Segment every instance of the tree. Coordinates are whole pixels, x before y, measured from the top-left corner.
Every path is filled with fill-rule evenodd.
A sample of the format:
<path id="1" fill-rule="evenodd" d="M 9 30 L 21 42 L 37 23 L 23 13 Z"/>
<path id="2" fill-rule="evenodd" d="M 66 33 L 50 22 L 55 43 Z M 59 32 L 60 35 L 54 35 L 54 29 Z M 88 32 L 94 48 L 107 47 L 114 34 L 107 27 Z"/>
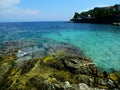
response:
<path id="1" fill-rule="evenodd" d="M 73 18 L 75 19 L 78 18 L 79 14 L 78 12 L 75 12 L 75 14 Z"/>

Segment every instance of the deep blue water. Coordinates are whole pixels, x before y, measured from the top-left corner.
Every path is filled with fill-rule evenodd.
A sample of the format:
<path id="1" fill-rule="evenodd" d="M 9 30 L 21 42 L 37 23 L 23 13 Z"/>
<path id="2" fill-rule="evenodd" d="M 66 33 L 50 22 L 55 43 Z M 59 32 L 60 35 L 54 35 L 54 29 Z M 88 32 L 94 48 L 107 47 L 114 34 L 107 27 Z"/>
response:
<path id="1" fill-rule="evenodd" d="M 0 23 L 0 43 L 17 41 L 20 42 L 25 41 L 21 44 L 34 44 L 45 43 L 41 40 L 53 40 L 54 42 L 55 43 L 62 42 L 66 43 L 71 44 L 79 48 L 89 57 L 93 59 L 94 63 L 100 68 L 107 71 L 115 70 L 120 71 L 120 27 L 116 26 L 99 24 L 86 24 L 76 23 L 58 22 L 17 22 L 19 23 L 14 22 L 12 23 Z M 37 48 L 32 48 L 32 52 L 37 51 Z M 30 41 L 30 43 L 26 43 L 26 41 Z M 29 45 L 28 46 L 29 48 Z"/>

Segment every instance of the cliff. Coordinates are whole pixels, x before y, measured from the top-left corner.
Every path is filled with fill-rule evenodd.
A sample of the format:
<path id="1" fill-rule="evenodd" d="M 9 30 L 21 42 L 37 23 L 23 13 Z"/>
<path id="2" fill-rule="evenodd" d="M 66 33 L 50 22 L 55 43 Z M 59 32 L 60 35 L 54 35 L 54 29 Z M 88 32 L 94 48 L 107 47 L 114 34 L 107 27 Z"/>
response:
<path id="1" fill-rule="evenodd" d="M 76 12 L 74 16 L 70 21 L 74 22 L 83 23 L 95 23 L 108 24 L 119 23 L 120 21 L 120 4 L 115 4 L 117 5 L 106 7 L 96 7 L 93 9 L 85 12 L 81 12 L 81 13 Z"/>

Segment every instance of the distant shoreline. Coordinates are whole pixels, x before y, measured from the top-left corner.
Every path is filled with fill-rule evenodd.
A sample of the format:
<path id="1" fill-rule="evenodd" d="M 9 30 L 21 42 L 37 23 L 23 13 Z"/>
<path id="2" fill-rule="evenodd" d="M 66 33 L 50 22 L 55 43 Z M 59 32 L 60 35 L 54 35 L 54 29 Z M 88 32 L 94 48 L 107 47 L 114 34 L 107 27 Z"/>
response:
<path id="1" fill-rule="evenodd" d="M 75 12 L 74 16 L 71 20 L 70 18 L 70 22 L 81 23 L 88 23 L 103 24 L 110 24 L 120 26 L 120 4 L 117 4 L 113 6 L 101 7 L 95 7 L 94 9 L 84 12 L 81 13 Z"/>

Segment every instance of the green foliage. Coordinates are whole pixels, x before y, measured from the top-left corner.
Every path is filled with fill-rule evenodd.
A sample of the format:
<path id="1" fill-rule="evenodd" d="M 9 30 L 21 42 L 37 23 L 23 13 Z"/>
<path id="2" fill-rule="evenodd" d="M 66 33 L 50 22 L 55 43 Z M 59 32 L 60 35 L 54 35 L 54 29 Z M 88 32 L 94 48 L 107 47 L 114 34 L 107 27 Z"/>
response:
<path id="1" fill-rule="evenodd" d="M 112 6 L 114 7 L 103 7 L 99 8 L 97 7 L 91 10 L 84 12 L 80 13 L 80 14 L 76 12 L 75 11 L 74 19 L 81 18 L 82 19 L 93 18 L 106 17 L 113 17 L 120 16 L 120 11 L 115 7 L 117 6 Z"/>
<path id="2" fill-rule="evenodd" d="M 79 15 L 79 13 L 75 12 L 75 14 L 73 18 L 77 18 Z"/>
<path id="3" fill-rule="evenodd" d="M 94 17 L 99 17 L 110 16 L 114 16 L 116 11 L 115 11 L 112 9 L 100 8 L 94 8 L 93 13 Z"/>

